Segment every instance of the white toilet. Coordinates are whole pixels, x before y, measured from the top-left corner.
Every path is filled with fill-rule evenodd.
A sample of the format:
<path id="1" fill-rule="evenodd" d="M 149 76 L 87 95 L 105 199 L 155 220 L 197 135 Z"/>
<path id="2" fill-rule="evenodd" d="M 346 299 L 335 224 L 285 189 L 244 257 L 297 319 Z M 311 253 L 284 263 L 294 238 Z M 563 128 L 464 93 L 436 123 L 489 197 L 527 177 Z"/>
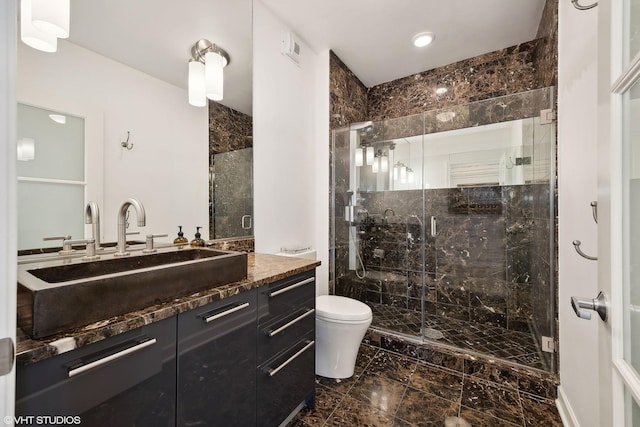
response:
<path id="1" fill-rule="evenodd" d="M 357 356 L 361 342 L 372 321 L 372 312 L 369 306 L 357 300 L 345 297 L 333 295 L 322 295 L 316 297 L 316 374 L 330 378 L 347 378 L 353 375 Z"/>
<path id="2" fill-rule="evenodd" d="M 369 306 L 355 299 L 333 295 L 322 295 L 316 297 L 316 374 L 324 377 L 340 379 L 351 377 L 354 373 L 355 364 L 361 342 L 372 321 L 372 312 Z M 311 259 L 316 259 L 316 251 L 309 249 L 301 249 L 297 248 L 289 250 L 284 248 L 278 255 L 289 256 Z"/>

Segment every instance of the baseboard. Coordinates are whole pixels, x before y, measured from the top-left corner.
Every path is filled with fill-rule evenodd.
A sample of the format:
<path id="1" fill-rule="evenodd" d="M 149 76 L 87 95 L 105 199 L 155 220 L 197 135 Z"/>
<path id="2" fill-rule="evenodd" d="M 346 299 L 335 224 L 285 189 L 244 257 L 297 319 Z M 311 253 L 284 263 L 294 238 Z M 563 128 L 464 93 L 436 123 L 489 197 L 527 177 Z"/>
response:
<path id="1" fill-rule="evenodd" d="M 580 427 L 579 423 L 562 387 L 563 386 L 558 386 L 557 390 L 558 394 L 558 398 L 556 400 L 556 405 L 560 416 L 563 423 L 564 427 Z"/>

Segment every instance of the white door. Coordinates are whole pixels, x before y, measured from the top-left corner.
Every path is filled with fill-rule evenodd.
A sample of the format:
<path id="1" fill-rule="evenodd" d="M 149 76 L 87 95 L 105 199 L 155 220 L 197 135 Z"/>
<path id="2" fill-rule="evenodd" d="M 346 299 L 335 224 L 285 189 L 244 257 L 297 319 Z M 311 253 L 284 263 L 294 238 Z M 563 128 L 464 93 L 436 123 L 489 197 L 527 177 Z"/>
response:
<path id="1" fill-rule="evenodd" d="M 599 233 L 599 285 L 608 296 L 608 320 L 600 324 L 599 336 L 600 362 L 600 384 L 603 388 L 600 426 L 640 426 L 640 277 L 640 0 L 600 0 L 598 7 L 599 58 L 598 81 L 599 118 L 598 122 L 599 170 L 599 206 L 600 210 Z"/>
<path id="2" fill-rule="evenodd" d="M 17 235 L 16 204 L 16 175 L 15 171 L 16 155 L 16 101 L 15 90 L 16 56 L 16 0 L 0 1 L 0 204 L 0 417 L 0 424 L 13 425 L 12 418 L 14 411 L 15 368 L 11 366 L 13 359 L 12 345 L 16 337 L 16 250 Z"/>

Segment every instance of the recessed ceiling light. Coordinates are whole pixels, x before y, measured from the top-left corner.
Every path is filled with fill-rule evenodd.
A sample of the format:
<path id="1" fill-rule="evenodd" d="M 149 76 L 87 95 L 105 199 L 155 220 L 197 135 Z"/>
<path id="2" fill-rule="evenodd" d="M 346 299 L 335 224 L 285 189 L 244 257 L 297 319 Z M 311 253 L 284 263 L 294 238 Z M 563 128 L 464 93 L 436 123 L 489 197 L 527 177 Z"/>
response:
<path id="1" fill-rule="evenodd" d="M 444 94 L 449 90 L 445 87 L 438 87 L 435 92 L 436 92 L 437 95 L 442 95 Z"/>
<path id="2" fill-rule="evenodd" d="M 414 46 L 418 47 L 422 47 L 426 46 L 430 44 L 434 41 L 435 37 L 435 35 L 431 32 L 423 32 L 415 35 L 412 39 Z"/>
<path id="3" fill-rule="evenodd" d="M 58 114 L 50 114 L 49 117 L 55 122 L 61 124 L 65 124 L 66 122 L 66 116 Z"/>

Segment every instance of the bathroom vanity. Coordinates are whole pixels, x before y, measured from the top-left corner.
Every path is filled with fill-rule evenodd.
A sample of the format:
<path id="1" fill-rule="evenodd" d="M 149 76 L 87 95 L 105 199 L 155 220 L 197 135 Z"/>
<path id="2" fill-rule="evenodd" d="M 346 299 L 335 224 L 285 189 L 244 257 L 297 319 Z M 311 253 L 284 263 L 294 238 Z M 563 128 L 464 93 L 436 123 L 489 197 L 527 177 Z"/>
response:
<path id="1" fill-rule="evenodd" d="M 309 406 L 314 404 L 315 364 L 315 267 L 320 264 L 315 261 L 249 253 L 247 279 L 108 319 L 45 339 L 32 340 L 19 332 L 17 365 L 16 416 L 57 416 L 80 417 L 81 425 L 183 426 L 188 425 L 242 425 L 277 426 L 305 403 Z"/>

